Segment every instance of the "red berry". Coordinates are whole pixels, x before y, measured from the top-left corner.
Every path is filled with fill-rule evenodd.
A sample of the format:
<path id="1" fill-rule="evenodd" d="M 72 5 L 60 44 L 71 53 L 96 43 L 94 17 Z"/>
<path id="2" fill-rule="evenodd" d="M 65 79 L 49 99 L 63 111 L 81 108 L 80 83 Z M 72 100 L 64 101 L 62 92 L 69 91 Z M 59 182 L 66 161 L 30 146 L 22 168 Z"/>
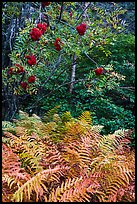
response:
<path id="1" fill-rule="evenodd" d="M 35 76 L 31 76 L 28 78 L 28 82 L 31 83 L 35 82 L 36 78 Z"/>
<path id="2" fill-rule="evenodd" d="M 45 6 L 49 6 L 50 4 L 50 2 L 41 2 L 43 9 Z"/>
<path id="3" fill-rule="evenodd" d="M 21 73 L 25 72 L 24 68 L 23 67 L 19 65 L 18 68 L 17 72 L 18 74 Z"/>
<path id="4" fill-rule="evenodd" d="M 29 55 L 31 56 L 25 56 L 25 58 L 28 58 L 28 61 L 27 61 L 30 66 L 33 65 L 34 65 L 38 62 L 36 62 L 36 57 L 33 55 Z"/>
<path id="5" fill-rule="evenodd" d="M 26 82 L 21 82 L 20 84 L 23 89 L 26 90 L 27 87 L 28 89 L 28 83 Z"/>
<path id="6" fill-rule="evenodd" d="M 79 24 L 81 25 L 76 26 L 76 30 L 78 31 L 79 35 L 84 35 L 84 34 L 86 30 L 86 24 L 84 23 Z"/>
<path id="7" fill-rule="evenodd" d="M 69 13 L 71 20 L 72 18 L 72 12 L 71 10 L 70 15 Z"/>
<path id="8" fill-rule="evenodd" d="M 45 23 L 41 24 L 43 23 L 39 23 L 38 22 L 37 27 L 42 33 L 43 35 L 44 33 L 45 32 L 47 28 L 47 24 Z"/>
<path id="9" fill-rule="evenodd" d="M 56 45 L 56 50 L 59 51 L 61 50 L 61 46 L 59 45 L 60 44 Z"/>
<path id="10" fill-rule="evenodd" d="M 13 67 L 9 68 L 8 73 L 8 74 L 12 74 L 14 72 L 14 68 Z"/>
<path id="11" fill-rule="evenodd" d="M 54 41 L 54 46 L 55 46 L 57 51 L 60 51 L 61 49 L 60 43 L 61 44 L 65 44 L 63 43 L 62 43 L 60 38 L 56 38 L 55 43 Z"/>
<path id="12" fill-rule="evenodd" d="M 101 67 L 99 67 L 96 69 L 95 70 L 96 75 L 98 75 L 98 76 L 102 74 L 103 72 L 103 68 Z"/>

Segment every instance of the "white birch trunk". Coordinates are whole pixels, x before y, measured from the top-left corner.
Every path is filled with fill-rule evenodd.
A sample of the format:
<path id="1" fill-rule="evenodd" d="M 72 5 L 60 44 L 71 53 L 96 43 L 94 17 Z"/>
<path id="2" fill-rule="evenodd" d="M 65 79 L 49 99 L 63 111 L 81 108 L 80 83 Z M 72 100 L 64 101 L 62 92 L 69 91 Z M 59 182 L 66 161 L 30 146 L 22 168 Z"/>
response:
<path id="1" fill-rule="evenodd" d="M 76 53 L 74 53 L 72 66 L 71 79 L 70 89 L 69 92 L 72 93 L 74 84 L 75 82 L 76 68 L 76 60 L 77 58 Z M 86 16 L 86 9 L 83 14 L 82 15 L 82 19 L 83 21 Z M 84 7 L 87 8 L 86 7 L 88 3 L 89 2 L 85 2 L 85 3 Z"/>
<path id="2" fill-rule="evenodd" d="M 77 57 L 75 53 L 73 59 L 74 64 L 72 66 L 71 79 L 70 89 L 70 93 L 72 93 L 73 88 L 75 80 L 76 67 L 76 63 L 75 62 Z"/>

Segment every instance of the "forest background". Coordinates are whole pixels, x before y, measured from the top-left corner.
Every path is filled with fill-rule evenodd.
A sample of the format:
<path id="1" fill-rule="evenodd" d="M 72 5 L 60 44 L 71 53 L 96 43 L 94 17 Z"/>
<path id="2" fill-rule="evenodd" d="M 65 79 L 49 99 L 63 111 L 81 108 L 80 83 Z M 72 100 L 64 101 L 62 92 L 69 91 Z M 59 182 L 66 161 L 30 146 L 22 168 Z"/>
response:
<path id="1" fill-rule="evenodd" d="M 92 118 L 92 123 L 95 125 L 99 124 L 105 126 L 102 130 L 102 134 L 112 133 L 116 130 L 121 129 L 130 129 L 134 130 L 135 122 L 135 26 L 135 2 L 120 2 L 116 3 L 112 2 L 53 2 L 48 6 L 43 6 L 37 2 L 3 2 L 2 5 L 2 120 L 12 121 L 14 117 L 18 117 L 19 110 L 23 110 L 31 115 L 34 113 L 42 117 L 48 111 L 56 106 L 60 106 L 59 113 L 69 110 L 73 117 L 78 117 L 82 112 L 86 110 L 90 111 Z M 39 23 L 46 23 L 47 27 L 45 32 L 40 39 L 36 41 L 31 39 L 30 32 Z M 80 36 L 75 27 L 83 22 L 86 22 L 86 32 Z M 36 57 L 36 64 L 32 65 L 28 64 L 26 56 L 33 55 Z M 97 76 L 94 70 L 99 67 L 103 67 L 103 74 Z M 56 50 L 55 41 L 57 38 L 61 38 L 60 45 L 60 50 Z M 33 76 L 30 79 L 29 88 L 24 87 L 24 81 L 26 84 L 29 76 Z M 23 67 L 23 71 L 18 71 L 18 64 Z M 33 77 L 36 77 L 33 82 Z"/>

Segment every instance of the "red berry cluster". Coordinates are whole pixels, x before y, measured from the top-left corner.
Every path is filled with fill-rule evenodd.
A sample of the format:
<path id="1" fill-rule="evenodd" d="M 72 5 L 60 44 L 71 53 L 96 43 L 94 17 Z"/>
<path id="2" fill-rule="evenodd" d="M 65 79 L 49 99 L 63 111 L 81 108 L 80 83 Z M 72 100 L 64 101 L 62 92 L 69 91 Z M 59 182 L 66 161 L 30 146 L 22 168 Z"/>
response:
<path id="1" fill-rule="evenodd" d="M 96 75 L 101 75 L 103 72 L 103 68 L 101 67 L 99 67 L 96 69 L 95 70 Z"/>
<path id="2" fill-rule="evenodd" d="M 86 24 L 84 23 L 79 24 L 81 25 L 76 26 L 76 30 L 78 31 L 79 35 L 82 35 L 80 36 L 84 35 L 84 34 L 86 30 Z"/>
<path id="3" fill-rule="evenodd" d="M 41 24 L 43 23 L 38 23 L 36 28 L 32 28 L 31 32 L 30 33 L 31 38 L 34 42 L 35 41 L 39 40 L 42 35 L 43 35 L 47 28 L 47 24 L 45 23 Z"/>
<path id="4" fill-rule="evenodd" d="M 31 32 L 30 33 L 31 38 L 34 42 L 35 41 L 39 40 L 42 35 L 41 29 L 40 31 L 38 28 L 32 28 Z"/>
<path id="5" fill-rule="evenodd" d="M 22 65 L 16 64 L 15 63 L 15 68 L 11 67 L 9 68 L 8 73 L 9 74 L 14 74 L 12 73 L 19 74 L 25 72 L 24 67 L 20 66 Z"/>
<path id="6" fill-rule="evenodd" d="M 50 2 L 41 2 L 43 9 L 45 6 L 49 6 L 50 4 Z"/>
<path id="7" fill-rule="evenodd" d="M 25 72 L 24 67 L 20 66 L 22 65 L 16 64 L 14 65 L 18 68 L 17 71 L 18 74 Z"/>
<path id="8" fill-rule="evenodd" d="M 29 87 L 28 83 L 34 83 L 36 81 L 36 77 L 33 75 L 28 78 L 28 82 L 22 82 L 21 81 L 20 85 L 25 91 L 28 87 L 29 89 Z"/>
<path id="9" fill-rule="evenodd" d="M 33 55 L 29 55 L 31 56 L 26 56 L 24 57 L 28 59 L 28 61 L 27 61 L 30 66 L 33 65 L 37 64 L 36 63 L 36 57 Z"/>
<path id="10" fill-rule="evenodd" d="M 55 43 L 54 41 L 54 46 L 55 46 L 57 51 L 60 51 L 61 49 L 60 43 L 61 44 L 65 44 L 63 43 L 62 43 L 60 38 L 56 38 Z"/>
<path id="11" fill-rule="evenodd" d="M 43 34 L 44 34 L 47 28 L 47 24 L 45 23 L 41 24 L 43 23 L 39 23 L 38 22 L 37 27 L 41 32 Z"/>

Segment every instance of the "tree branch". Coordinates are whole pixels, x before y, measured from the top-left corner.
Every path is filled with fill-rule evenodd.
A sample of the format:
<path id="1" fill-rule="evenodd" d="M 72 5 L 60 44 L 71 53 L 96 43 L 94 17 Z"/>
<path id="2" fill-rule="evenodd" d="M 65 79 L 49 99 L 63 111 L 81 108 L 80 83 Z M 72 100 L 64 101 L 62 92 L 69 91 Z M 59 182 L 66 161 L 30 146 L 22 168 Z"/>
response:
<path id="1" fill-rule="evenodd" d="M 86 52 L 83 53 L 88 57 L 86 58 L 88 58 L 93 62 L 95 63 L 97 67 L 99 66 L 94 60 L 90 58 Z"/>
<path id="2" fill-rule="evenodd" d="M 63 12 L 63 7 L 64 7 L 63 3 L 65 2 L 62 2 L 60 13 L 60 15 L 58 21 L 59 22 L 60 22 Z"/>
<path id="3" fill-rule="evenodd" d="M 127 89 L 133 91 L 135 91 L 135 87 L 119 87 L 117 88 Z"/>
<path id="4" fill-rule="evenodd" d="M 62 84 L 56 88 L 54 90 L 54 88 L 47 94 L 42 97 L 33 104 L 34 105 L 25 109 L 31 109 L 37 107 L 37 105 L 36 104 L 42 100 L 44 98 L 48 96 L 52 93 L 57 90 L 63 86 L 70 84 L 73 82 L 74 85 L 75 83 L 85 81 L 86 79 L 80 79 L 78 80 L 67 82 L 63 84 Z M 89 79 L 87 79 L 87 80 L 88 80 Z"/>
<path id="5" fill-rule="evenodd" d="M 76 25 L 78 21 L 85 12 L 87 8 L 91 5 L 91 1 L 83 10 L 79 17 L 78 18 L 76 22 Z"/>
<path id="6" fill-rule="evenodd" d="M 60 63 L 61 61 L 61 56 L 60 54 L 57 62 L 54 66 L 50 74 L 47 79 L 44 83 L 45 84 L 49 81 L 51 77 L 54 73 L 54 72 Z"/>

